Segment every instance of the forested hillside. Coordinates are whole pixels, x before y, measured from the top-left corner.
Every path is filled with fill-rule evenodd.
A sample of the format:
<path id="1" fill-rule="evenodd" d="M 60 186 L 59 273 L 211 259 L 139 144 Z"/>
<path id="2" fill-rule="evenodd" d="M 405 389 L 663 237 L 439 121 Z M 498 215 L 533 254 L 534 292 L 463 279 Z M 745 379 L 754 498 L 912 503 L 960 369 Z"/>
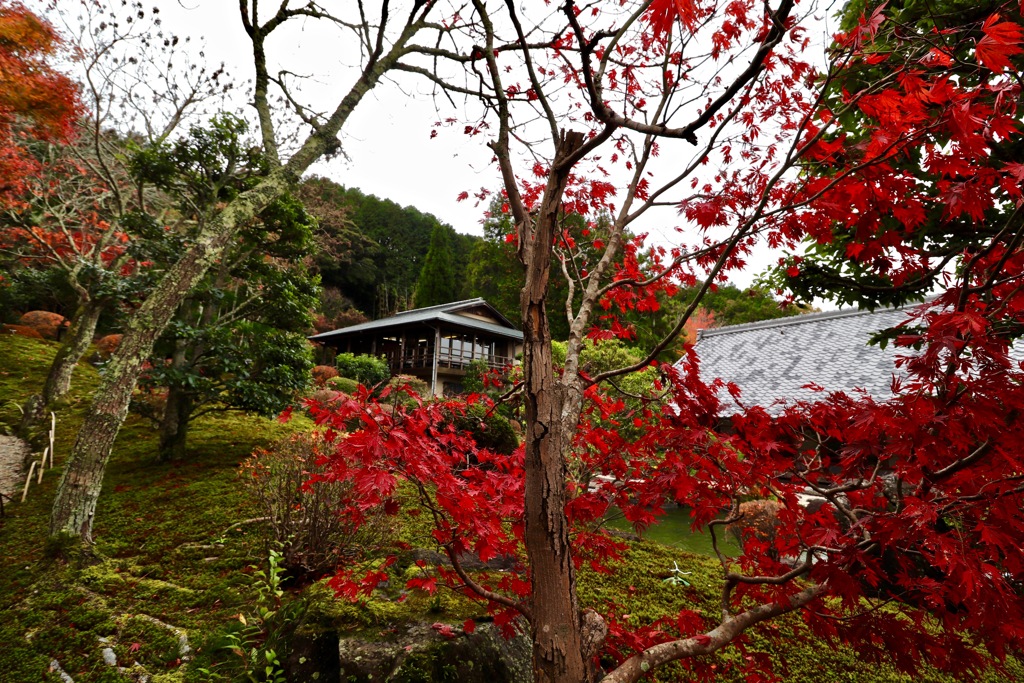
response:
<path id="1" fill-rule="evenodd" d="M 320 228 L 318 239 L 320 250 L 312 259 L 319 272 L 325 292 L 334 289 L 351 303 L 351 307 L 370 318 L 379 318 L 413 307 L 417 286 L 430 245 L 432 232 L 437 228 L 447 233 L 448 260 L 454 271 L 455 288 L 448 293 L 447 302 L 470 296 L 464 286 L 470 251 L 481 238 L 458 232 L 432 215 L 423 213 L 413 207 L 402 207 L 393 201 L 366 194 L 355 188 L 346 188 L 326 178 L 312 177 L 304 182 L 299 193 L 308 211 L 319 220 Z M 324 312 L 329 319 L 339 304 L 333 302 Z"/>

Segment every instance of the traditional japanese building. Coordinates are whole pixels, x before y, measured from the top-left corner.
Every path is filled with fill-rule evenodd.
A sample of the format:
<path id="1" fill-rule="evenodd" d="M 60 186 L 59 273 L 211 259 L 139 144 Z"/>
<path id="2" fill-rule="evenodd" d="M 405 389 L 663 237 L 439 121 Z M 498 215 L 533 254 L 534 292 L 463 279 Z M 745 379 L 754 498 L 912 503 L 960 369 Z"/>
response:
<path id="1" fill-rule="evenodd" d="M 340 352 L 381 356 L 385 358 L 393 375 L 402 374 L 415 376 L 427 382 L 436 396 L 462 393 L 462 380 L 470 363 L 479 360 L 491 368 L 500 368 L 512 362 L 521 348 L 523 333 L 483 298 L 477 298 L 402 312 L 393 316 L 316 335 L 309 339 Z"/>

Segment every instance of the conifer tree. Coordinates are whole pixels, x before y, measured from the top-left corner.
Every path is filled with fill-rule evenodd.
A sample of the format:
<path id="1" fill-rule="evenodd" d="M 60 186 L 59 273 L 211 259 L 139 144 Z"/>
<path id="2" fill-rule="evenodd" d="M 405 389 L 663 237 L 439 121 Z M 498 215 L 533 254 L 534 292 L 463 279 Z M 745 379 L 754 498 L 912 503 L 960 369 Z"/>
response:
<path id="1" fill-rule="evenodd" d="M 457 298 L 457 290 L 452 259 L 452 252 L 447 228 L 440 224 L 436 224 L 431 234 L 430 244 L 419 279 L 415 296 L 415 305 L 421 308 L 451 302 Z"/>

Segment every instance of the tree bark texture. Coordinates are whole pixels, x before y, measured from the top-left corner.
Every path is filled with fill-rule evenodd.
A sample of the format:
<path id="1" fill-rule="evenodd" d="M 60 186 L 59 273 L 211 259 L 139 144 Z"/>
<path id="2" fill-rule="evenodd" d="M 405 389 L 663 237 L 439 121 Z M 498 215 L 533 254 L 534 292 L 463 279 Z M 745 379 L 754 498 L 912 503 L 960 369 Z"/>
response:
<path id="1" fill-rule="evenodd" d="M 103 309 L 102 305 L 92 301 L 87 301 L 80 304 L 71 320 L 62 343 L 51 365 L 41 393 L 30 397 L 23 407 L 23 416 L 18 435 L 27 440 L 33 441 L 40 427 L 48 426 L 47 413 L 54 404 L 64 399 L 70 390 L 74 371 L 78 363 L 85 354 L 94 336 L 98 320 Z"/>
<path id="2" fill-rule="evenodd" d="M 531 601 L 534 681 L 538 683 L 578 683 L 589 680 L 591 673 L 584 656 L 568 525 L 565 513 L 566 493 L 566 457 L 575 426 L 563 419 L 566 388 L 554 376 L 551 353 L 551 337 L 545 304 L 551 268 L 552 246 L 569 168 L 559 171 L 560 162 L 580 148 L 584 139 L 581 133 L 570 132 L 561 134 L 553 166 L 539 212 L 532 225 L 526 224 L 521 233 L 522 260 L 526 268 L 525 284 L 521 296 L 524 343 L 524 377 L 526 426 L 525 445 L 525 491 L 526 548 L 531 570 L 532 590 Z"/>
<path id="3" fill-rule="evenodd" d="M 747 629 L 756 624 L 799 609 L 813 600 L 823 591 L 824 585 L 810 585 L 787 599 L 758 606 L 725 620 L 717 627 L 700 638 L 690 638 L 657 644 L 630 658 L 602 679 L 602 683 L 635 683 L 659 666 L 685 658 L 710 654 L 728 645 Z"/>
<path id="4" fill-rule="evenodd" d="M 201 231 L 193 245 L 167 273 L 129 322 L 121 342 L 108 364 L 106 372 L 78 434 L 58 487 L 50 522 L 50 535 L 69 533 L 88 543 L 92 541 L 92 524 L 106 466 L 114 441 L 123 422 L 138 378 L 156 340 L 167 326 L 180 304 L 234 237 L 238 229 L 250 221 L 276 198 L 284 194 L 296 177 L 280 168 L 267 177 L 256 187 L 240 195 Z"/>
<path id="5" fill-rule="evenodd" d="M 88 349 L 94 337 L 98 321 L 103 309 L 101 304 L 90 301 L 81 304 L 72 319 L 63 342 L 52 364 L 43 389 L 43 400 L 48 405 L 63 400 L 71 388 L 73 371 Z"/>

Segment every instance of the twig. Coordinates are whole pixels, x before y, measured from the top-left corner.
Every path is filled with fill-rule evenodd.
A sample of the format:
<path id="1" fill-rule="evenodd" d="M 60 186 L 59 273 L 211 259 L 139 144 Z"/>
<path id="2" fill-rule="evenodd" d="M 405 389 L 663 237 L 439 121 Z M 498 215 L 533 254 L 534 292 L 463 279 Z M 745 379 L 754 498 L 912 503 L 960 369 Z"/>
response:
<path id="1" fill-rule="evenodd" d="M 268 521 L 272 519 L 269 515 L 263 517 L 251 518 L 237 522 L 231 525 L 218 535 L 216 539 L 221 539 L 231 531 L 244 525 Z M 177 549 L 210 549 L 216 547 L 217 543 L 209 544 L 205 544 L 194 542 L 180 544 Z"/>
<path id="2" fill-rule="evenodd" d="M 272 518 L 269 516 L 264 516 L 262 517 L 252 518 L 240 521 L 233 524 L 228 527 L 221 533 L 219 537 L 225 536 L 228 532 L 245 525 L 268 521 Z"/>

